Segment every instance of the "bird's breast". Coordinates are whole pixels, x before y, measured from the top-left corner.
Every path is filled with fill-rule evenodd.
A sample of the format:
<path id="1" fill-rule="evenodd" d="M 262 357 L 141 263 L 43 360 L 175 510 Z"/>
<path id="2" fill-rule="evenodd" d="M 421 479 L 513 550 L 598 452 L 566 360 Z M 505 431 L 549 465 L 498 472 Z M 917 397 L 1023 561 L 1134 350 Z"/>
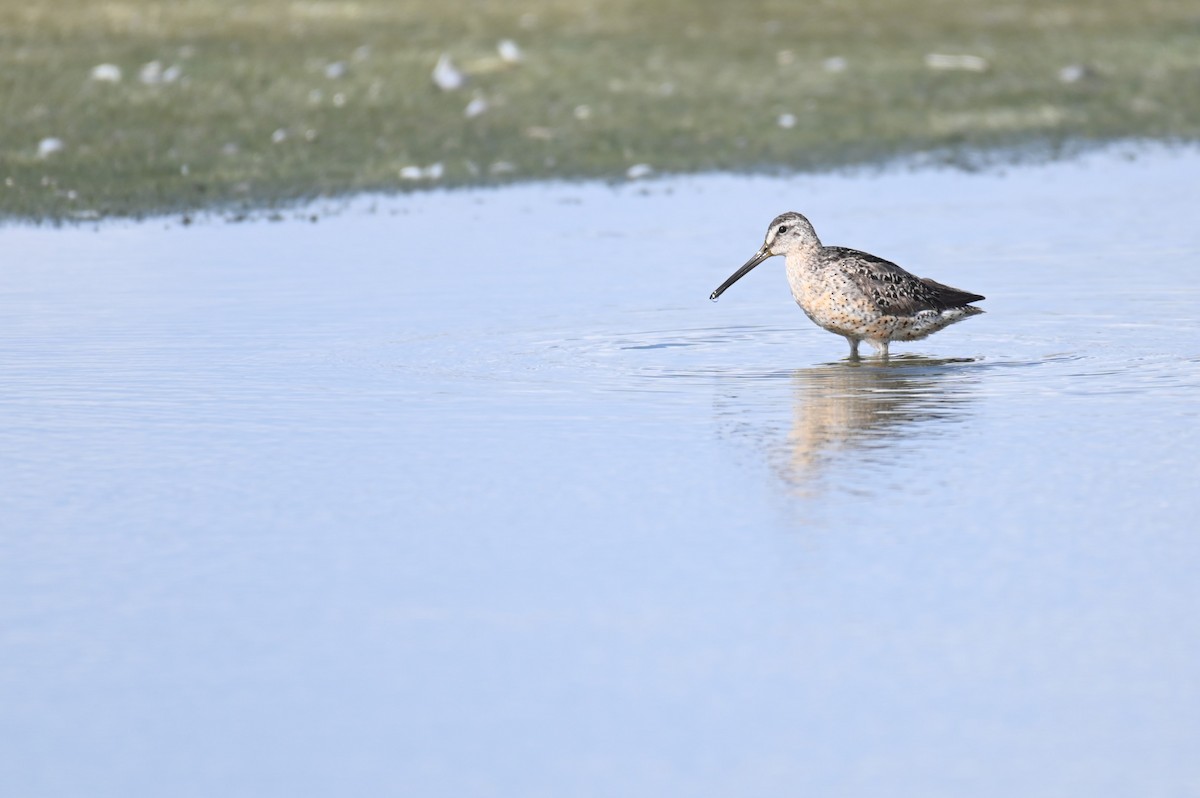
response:
<path id="1" fill-rule="evenodd" d="M 787 269 L 789 284 L 795 301 L 812 321 L 825 329 L 842 334 L 853 334 L 873 315 L 867 299 L 853 279 L 839 270 L 803 262 L 789 263 Z"/>
<path id="2" fill-rule="evenodd" d="M 789 264 L 788 273 L 789 284 L 794 299 L 807 313 L 819 315 L 825 309 L 852 305 L 861 298 L 861 291 L 853 281 L 845 275 L 834 269 L 801 266 L 793 269 Z"/>

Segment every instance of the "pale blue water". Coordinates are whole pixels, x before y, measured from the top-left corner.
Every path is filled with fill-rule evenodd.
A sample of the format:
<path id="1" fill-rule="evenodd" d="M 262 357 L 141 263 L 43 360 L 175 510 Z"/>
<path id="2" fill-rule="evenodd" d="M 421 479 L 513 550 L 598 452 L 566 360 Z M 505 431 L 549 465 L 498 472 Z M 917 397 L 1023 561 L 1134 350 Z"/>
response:
<path id="1" fill-rule="evenodd" d="M 361 201 L 319 223 L 113 224 L 91 229 L 0 228 L 0 475 L 0 793 L 16 796 L 729 796 L 1175 796 L 1200 794 L 1200 279 L 1200 152 L 1145 149 L 1131 161 L 1118 148 L 1077 161 L 997 172 L 899 171 L 878 175 L 678 178 L 628 186 L 554 185 Z M 987 295 L 986 313 L 898 351 L 892 363 L 846 363 L 846 342 L 814 328 L 790 301 L 779 258 L 766 263 L 712 305 L 707 294 L 756 249 L 771 217 L 787 208 L 807 213 L 826 242 L 863 248 L 941 281 Z"/>

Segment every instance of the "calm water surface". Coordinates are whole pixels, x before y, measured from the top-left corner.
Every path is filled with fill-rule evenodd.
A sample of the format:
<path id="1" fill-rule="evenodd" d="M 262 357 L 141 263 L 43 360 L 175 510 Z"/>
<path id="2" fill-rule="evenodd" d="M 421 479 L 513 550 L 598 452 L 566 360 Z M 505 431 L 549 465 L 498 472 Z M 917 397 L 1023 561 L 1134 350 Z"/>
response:
<path id="1" fill-rule="evenodd" d="M 1200 280 L 1200 153 L 1112 150 L 1069 163 L 986 172 L 900 171 L 870 176 L 692 177 L 625 186 L 552 185 L 362 201 L 319 222 L 104 225 L 97 230 L 0 228 L 6 263 L 0 277 L 0 770 L 9 796 L 661 796 L 665 795 L 1166 796 L 1200 795 Z M 986 313 L 918 343 L 895 345 L 892 361 L 845 362 L 846 342 L 813 327 L 791 302 L 779 259 L 769 261 L 712 305 L 707 294 L 758 248 L 768 220 L 788 208 L 807 213 L 825 242 L 867 249 L 922 275 L 987 295 Z"/>

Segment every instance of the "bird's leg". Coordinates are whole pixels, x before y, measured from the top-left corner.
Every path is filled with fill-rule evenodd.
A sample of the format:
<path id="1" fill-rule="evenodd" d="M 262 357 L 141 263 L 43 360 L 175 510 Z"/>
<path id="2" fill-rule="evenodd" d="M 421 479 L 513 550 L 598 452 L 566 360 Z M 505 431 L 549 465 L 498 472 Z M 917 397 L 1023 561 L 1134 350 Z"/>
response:
<path id="1" fill-rule="evenodd" d="M 885 340 L 879 344 L 879 355 L 881 359 L 885 361 L 889 359 L 889 342 Z"/>
<path id="2" fill-rule="evenodd" d="M 847 335 L 846 337 L 850 345 L 850 352 L 849 359 L 854 360 L 860 359 L 858 349 L 859 343 L 859 339 Z"/>

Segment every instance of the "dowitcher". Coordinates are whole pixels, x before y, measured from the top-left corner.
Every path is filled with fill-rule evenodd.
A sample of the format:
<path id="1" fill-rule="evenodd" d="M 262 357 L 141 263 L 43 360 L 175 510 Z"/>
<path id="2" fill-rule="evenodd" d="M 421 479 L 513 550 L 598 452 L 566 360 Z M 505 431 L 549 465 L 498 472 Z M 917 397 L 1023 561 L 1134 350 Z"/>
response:
<path id="1" fill-rule="evenodd" d="M 919 340 L 951 324 L 985 311 L 970 304 L 985 297 L 910 274 L 896 264 L 870 254 L 847 248 L 822 245 L 808 219 L 797 212 L 786 212 L 772 220 L 760 250 L 709 296 L 715 302 L 723 292 L 765 260 L 776 255 L 785 256 L 787 278 L 795 301 L 815 324 L 850 341 L 851 357 L 857 358 L 859 341 L 866 341 L 887 358 L 889 342 Z"/>

